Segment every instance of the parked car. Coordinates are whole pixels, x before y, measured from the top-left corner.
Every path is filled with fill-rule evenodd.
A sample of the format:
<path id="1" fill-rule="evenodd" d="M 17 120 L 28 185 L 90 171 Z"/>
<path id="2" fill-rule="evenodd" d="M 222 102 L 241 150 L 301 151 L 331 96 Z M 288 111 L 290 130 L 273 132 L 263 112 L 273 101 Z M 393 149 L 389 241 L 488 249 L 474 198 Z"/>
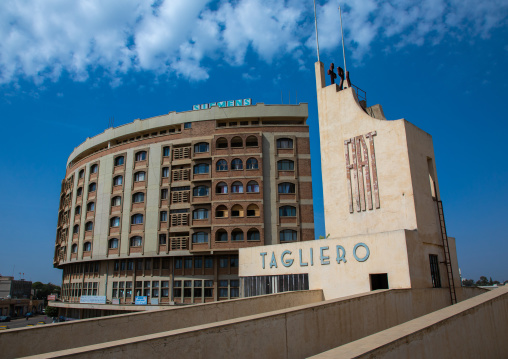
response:
<path id="1" fill-rule="evenodd" d="M 27 317 L 34 317 L 35 314 L 33 312 L 29 312 L 24 315 Z"/>
<path id="2" fill-rule="evenodd" d="M 9 322 L 11 321 L 11 317 L 9 316 L 0 316 L 0 322 Z"/>

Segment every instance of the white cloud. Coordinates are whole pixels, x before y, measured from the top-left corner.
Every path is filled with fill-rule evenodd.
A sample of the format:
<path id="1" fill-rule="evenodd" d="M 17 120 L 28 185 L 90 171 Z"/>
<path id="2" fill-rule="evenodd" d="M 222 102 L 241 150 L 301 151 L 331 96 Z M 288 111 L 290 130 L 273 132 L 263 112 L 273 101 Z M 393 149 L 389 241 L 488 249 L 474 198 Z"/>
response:
<path id="1" fill-rule="evenodd" d="M 234 66 L 244 65 L 251 52 L 263 61 L 269 63 L 288 55 L 296 60 L 300 69 L 315 52 L 312 2 L 305 0 L 238 0 L 234 1 L 186 0 L 124 0 L 117 2 L 94 0 L 22 0 L 2 0 L 0 6 L 0 82 L 16 84 L 20 77 L 40 84 L 46 80 L 57 81 L 63 72 L 67 72 L 77 81 L 86 81 L 90 72 L 100 68 L 105 72 L 111 86 L 119 86 L 123 75 L 129 71 L 151 71 L 157 74 L 169 74 L 195 80 L 207 80 L 209 71 L 203 64 L 206 60 L 223 61 Z M 493 28 L 506 25 L 508 3 L 504 0 L 491 0 L 479 3 L 472 0 L 428 0 L 421 2 L 410 0 L 348 0 L 343 3 L 344 30 L 348 47 L 358 60 L 366 56 L 374 42 L 381 41 L 395 49 L 406 46 L 438 43 L 446 35 L 462 40 L 473 37 L 488 37 Z M 333 0 L 318 1 L 318 16 L 321 51 L 340 51 L 340 33 L 337 2 Z"/>

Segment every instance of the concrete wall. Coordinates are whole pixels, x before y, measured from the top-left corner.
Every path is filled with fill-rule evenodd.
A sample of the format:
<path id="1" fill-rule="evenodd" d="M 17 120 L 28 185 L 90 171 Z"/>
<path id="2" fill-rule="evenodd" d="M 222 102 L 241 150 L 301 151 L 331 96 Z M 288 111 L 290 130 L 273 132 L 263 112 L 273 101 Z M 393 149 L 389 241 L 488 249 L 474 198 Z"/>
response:
<path id="1" fill-rule="evenodd" d="M 134 337 L 220 321 L 312 303 L 320 302 L 323 298 L 321 290 L 293 292 L 266 296 L 210 303 L 139 313 L 135 313 L 83 320 L 28 328 L 14 329 L 0 332 L 1 358 L 11 358 L 39 354 L 54 351 Z"/>
<path id="2" fill-rule="evenodd" d="M 311 357 L 315 359 L 377 358 L 392 359 L 403 358 L 507 358 L 508 352 L 508 287 L 504 287 L 424 316 L 375 334 Z"/>
<path id="3" fill-rule="evenodd" d="M 129 358 L 187 357 L 192 358 L 304 358 L 383 330 L 444 307 L 448 304 L 449 297 L 447 289 L 429 289 L 427 290 L 396 290 L 380 291 L 281 310 L 219 322 L 106 343 L 46 354 L 46 358 L 123 358 L 127 353 Z"/>

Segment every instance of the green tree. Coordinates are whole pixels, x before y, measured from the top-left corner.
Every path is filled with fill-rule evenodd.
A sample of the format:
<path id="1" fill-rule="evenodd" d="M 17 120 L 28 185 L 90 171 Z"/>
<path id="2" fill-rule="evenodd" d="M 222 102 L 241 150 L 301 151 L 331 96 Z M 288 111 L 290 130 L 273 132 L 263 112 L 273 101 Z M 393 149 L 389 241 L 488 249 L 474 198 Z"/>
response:
<path id="1" fill-rule="evenodd" d="M 467 287 L 471 287 L 475 286 L 474 280 L 470 279 L 463 279 L 462 282 L 463 286 Z"/>
<path id="2" fill-rule="evenodd" d="M 46 299 L 48 295 L 53 294 L 60 294 L 61 288 L 58 286 L 51 283 L 43 284 L 45 283 L 39 282 L 34 282 L 32 285 L 32 289 L 34 289 L 35 291 L 34 299 Z"/>
<path id="3" fill-rule="evenodd" d="M 57 317 L 58 315 L 58 308 L 54 307 L 47 306 L 45 309 L 45 315 L 49 317 Z"/>

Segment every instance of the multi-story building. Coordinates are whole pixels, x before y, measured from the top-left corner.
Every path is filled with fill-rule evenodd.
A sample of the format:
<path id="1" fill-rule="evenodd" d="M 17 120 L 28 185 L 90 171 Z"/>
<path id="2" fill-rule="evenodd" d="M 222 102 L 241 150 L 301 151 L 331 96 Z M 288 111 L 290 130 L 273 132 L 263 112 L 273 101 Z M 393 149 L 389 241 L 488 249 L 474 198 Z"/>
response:
<path id="1" fill-rule="evenodd" d="M 259 103 L 253 106 L 219 107 L 164 115 L 134 122 L 115 128 L 111 128 L 79 145 L 69 157 L 61 192 L 54 261 L 54 266 L 63 269 L 62 301 L 78 303 L 83 295 L 106 296 L 107 302 L 124 305 L 133 303 L 136 296 L 146 296 L 148 304 L 197 303 L 230 299 L 239 296 L 238 264 L 238 248 L 314 239 L 309 132 L 306 120 L 308 113 L 307 104 L 293 105 L 266 105 Z"/>

